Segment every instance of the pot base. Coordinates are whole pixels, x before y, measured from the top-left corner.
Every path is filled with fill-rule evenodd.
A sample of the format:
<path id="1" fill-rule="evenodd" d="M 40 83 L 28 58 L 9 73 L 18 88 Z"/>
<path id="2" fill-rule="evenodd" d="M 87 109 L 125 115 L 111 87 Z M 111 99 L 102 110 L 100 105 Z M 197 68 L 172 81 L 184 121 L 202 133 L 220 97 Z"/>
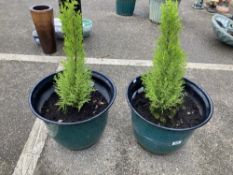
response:
<path id="1" fill-rule="evenodd" d="M 137 142 L 140 146 L 140 147 L 146 151 L 147 151 L 153 154 L 160 155 L 170 154 L 178 150 L 186 144 L 186 142 L 177 141 L 177 143 L 181 143 L 176 145 L 171 145 L 169 148 L 166 144 L 161 146 L 160 144 L 154 144 L 152 148 L 150 140 L 145 139 L 144 137 L 140 137 L 140 134 L 136 133 L 135 132 L 134 130 L 134 136 L 136 137 L 137 141 Z"/>

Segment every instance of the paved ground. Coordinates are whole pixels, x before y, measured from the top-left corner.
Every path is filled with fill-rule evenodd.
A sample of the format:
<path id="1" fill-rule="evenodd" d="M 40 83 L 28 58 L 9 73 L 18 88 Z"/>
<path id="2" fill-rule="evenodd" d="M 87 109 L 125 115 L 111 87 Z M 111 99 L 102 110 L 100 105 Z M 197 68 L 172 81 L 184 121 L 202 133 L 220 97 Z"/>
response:
<path id="1" fill-rule="evenodd" d="M 17 162 L 20 154 L 24 145 L 27 140 L 29 133 L 33 124 L 34 120 L 28 106 L 28 100 L 27 102 L 28 94 L 30 89 L 35 83 L 37 81 L 45 75 L 55 70 L 57 64 L 33 63 L 29 63 L 10 61 L 6 62 L 1 60 L 0 65 L 0 80 L 1 84 L 0 89 L 0 129 L 0 166 L 0 174 L 3 175 L 12 173 Z"/>
<path id="2" fill-rule="evenodd" d="M 66 174 L 72 175 L 73 174 L 211 174 L 231 174 L 233 171 L 232 165 L 233 145 L 232 132 L 231 128 L 233 121 L 231 117 L 232 112 L 232 93 L 233 95 L 232 71 L 214 71 L 196 70 L 188 69 L 187 76 L 198 83 L 205 88 L 213 99 L 215 106 L 215 111 L 214 118 L 204 127 L 196 131 L 190 141 L 180 150 L 175 153 L 165 156 L 156 156 L 146 152 L 136 143 L 132 132 L 129 109 L 125 99 L 125 92 L 128 82 L 138 75 L 145 71 L 148 67 L 126 66 L 102 66 L 90 65 L 90 67 L 108 75 L 116 82 L 118 93 L 117 99 L 110 113 L 107 127 L 99 143 L 87 150 L 74 152 L 65 149 L 55 143 L 52 139 L 48 137 L 34 173 L 35 175 Z M 27 137 L 33 122 L 27 103 L 27 92 L 34 82 L 45 74 L 55 70 L 56 64 L 48 64 L 8 61 L 1 61 L 1 82 L 5 82 L 1 86 L 1 98 L 5 105 L 1 106 L 3 113 L 1 127 L 1 134 L 3 149 L 1 149 L 1 174 L 11 174 Z M 16 108 L 15 110 L 9 109 L 8 104 Z M 19 77 L 22 79 L 26 81 L 19 81 Z M 23 119 L 18 117 L 24 115 Z M 20 88 L 14 89 L 15 86 Z M 5 132 L 9 131 L 10 135 Z M 24 92 L 21 92 L 22 88 Z"/>
<path id="3" fill-rule="evenodd" d="M 125 100 L 125 90 L 129 80 L 144 71 L 147 67 L 127 66 L 100 66 L 92 65 L 91 67 L 112 77 L 117 84 L 118 92 L 117 100 L 110 112 L 108 124 L 103 136 L 99 143 L 87 150 L 75 152 L 69 151 L 58 145 L 48 137 L 34 173 L 38 175 L 69 174 L 106 174 L 110 175 L 121 174 L 170 174 L 182 174 L 186 175 L 197 174 L 220 174 L 227 175 L 233 173 L 233 149 L 232 112 L 233 76 L 232 71 L 188 70 L 187 75 L 205 88 L 214 100 L 215 108 L 214 117 L 209 124 L 197 131 L 184 148 L 173 154 L 165 156 L 155 156 L 146 152 L 136 144 L 132 133 L 129 110 Z M 130 60 L 134 59 L 147 60 L 151 59 L 156 38 L 159 34 L 158 25 L 151 23 L 148 19 L 148 0 L 137 1 L 134 16 L 130 17 L 122 17 L 115 14 L 115 0 L 86 0 L 82 2 L 83 16 L 93 20 L 93 31 L 91 37 L 86 39 L 84 43 L 88 57 L 121 59 Z M 11 175 L 22 150 L 34 121 L 28 107 L 27 98 L 28 91 L 34 83 L 46 74 L 55 71 L 57 65 L 49 63 L 40 63 L 12 61 L 4 61 L 0 61 L 0 112 L 0 149 L 0 175 Z M 212 15 L 204 11 L 196 11 L 191 8 L 194 0 L 182 0 L 180 7 L 180 14 L 182 18 L 184 29 L 181 36 L 182 45 L 187 53 L 188 62 L 226 64 L 233 65 L 233 49 L 217 40 L 212 31 L 210 20 Z M 33 4 L 40 3 L 52 4 L 56 17 L 58 12 L 57 0 L 25 0 L 21 1 L 13 0 L 11 2 L 0 0 L 0 20 L 1 24 L 0 31 L 0 53 L 39 55 L 43 55 L 41 48 L 32 44 L 31 33 L 33 26 L 28 8 Z M 63 55 L 62 42 L 58 42 L 58 50 L 55 55 Z M 25 56 L 20 55 L 16 58 Z"/>
<path id="4" fill-rule="evenodd" d="M 86 0 L 82 2 L 83 16 L 93 20 L 93 29 L 92 36 L 85 40 L 85 46 L 88 57 L 106 57 L 120 59 L 151 59 L 155 42 L 159 34 L 158 25 L 151 23 L 148 19 L 149 7 L 148 0 L 143 0 L 137 1 L 134 16 L 130 17 L 122 17 L 115 14 L 115 0 L 94 0 Z M 197 62 L 218 63 L 233 64 L 232 48 L 218 41 L 213 33 L 211 25 L 211 15 L 205 11 L 196 11 L 191 8 L 194 0 L 183 0 L 180 5 L 180 14 L 183 20 L 184 30 L 182 33 L 182 44 L 187 53 L 189 62 Z M 0 53 L 6 53 L 37 54 L 43 54 L 40 48 L 32 44 L 31 31 L 34 29 L 28 8 L 33 4 L 40 3 L 51 4 L 54 8 L 55 16 L 57 16 L 58 10 L 57 0 L 23 0 L 25 1 L 12 0 L 10 4 L 8 1 L 0 0 L 0 17 L 1 25 L 0 36 L 1 40 L 0 47 Z M 62 49 L 62 43 L 58 41 L 58 52 L 54 55 L 59 55 L 63 54 Z"/>

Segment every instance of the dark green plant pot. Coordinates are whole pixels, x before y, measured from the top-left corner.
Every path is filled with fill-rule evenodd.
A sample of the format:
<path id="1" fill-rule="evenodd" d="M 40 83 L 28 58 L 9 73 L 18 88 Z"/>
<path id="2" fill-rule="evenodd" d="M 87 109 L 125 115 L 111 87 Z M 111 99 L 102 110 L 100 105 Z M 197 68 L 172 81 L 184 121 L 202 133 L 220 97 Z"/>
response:
<path id="1" fill-rule="evenodd" d="M 118 15 L 125 16 L 132 16 L 134 11 L 135 5 L 136 0 L 116 0 L 116 12 Z"/>
<path id="2" fill-rule="evenodd" d="M 132 123 L 135 137 L 138 143 L 145 149 L 155 154 L 166 154 L 175 151 L 183 146 L 187 141 L 189 137 L 190 137 L 194 130 L 202 126 L 208 122 L 212 116 L 213 112 L 213 105 L 212 101 L 208 95 L 204 90 L 194 83 L 188 79 L 184 78 L 185 82 L 185 91 L 192 93 L 195 100 L 200 104 L 200 109 L 202 114 L 203 119 L 202 123 L 190 128 L 178 129 L 170 128 L 155 124 L 147 120 L 138 113 L 134 107 L 134 105 L 132 102 L 136 94 L 140 92 L 143 86 L 140 77 L 138 77 L 130 83 L 128 88 L 127 95 L 127 99 L 129 104 L 131 108 L 132 119 Z"/>
<path id="3" fill-rule="evenodd" d="M 80 150 L 89 147 L 97 142 L 100 138 L 105 128 L 107 121 L 108 115 L 108 111 L 115 99 L 116 95 L 116 90 L 115 86 L 111 80 L 107 77 L 97 72 L 93 71 L 92 74 L 92 78 L 94 82 L 96 89 L 105 97 L 109 104 L 102 112 L 91 118 L 83 121 L 73 122 L 68 123 L 62 122 L 62 123 L 49 120 L 45 118 L 41 115 L 41 109 L 46 100 L 47 100 L 54 91 L 54 77 L 57 73 L 52 74 L 39 81 L 36 85 L 32 90 L 29 97 L 29 103 L 31 110 L 35 116 L 39 118 L 44 121 L 49 131 L 49 135 L 55 139 L 55 141 L 67 148 L 73 150 Z"/>

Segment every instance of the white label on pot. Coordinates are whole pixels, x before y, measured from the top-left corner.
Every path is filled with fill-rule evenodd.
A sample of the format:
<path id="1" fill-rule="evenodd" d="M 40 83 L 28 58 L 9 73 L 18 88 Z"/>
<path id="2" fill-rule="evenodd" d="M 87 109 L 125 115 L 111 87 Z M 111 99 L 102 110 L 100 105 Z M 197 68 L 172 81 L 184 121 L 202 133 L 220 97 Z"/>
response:
<path id="1" fill-rule="evenodd" d="M 172 146 L 178 145 L 182 143 L 182 140 L 177 140 L 179 141 L 174 141 L 172 142 Z"/>

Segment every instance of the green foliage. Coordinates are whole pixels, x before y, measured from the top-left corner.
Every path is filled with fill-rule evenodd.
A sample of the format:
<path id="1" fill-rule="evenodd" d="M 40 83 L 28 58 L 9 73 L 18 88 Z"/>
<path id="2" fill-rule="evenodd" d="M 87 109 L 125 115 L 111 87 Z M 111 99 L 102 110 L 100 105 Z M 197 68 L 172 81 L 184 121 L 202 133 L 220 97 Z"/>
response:
<path id="1" fill-rule="evenodd" d="M 182 103 L 183 97 L 183 77 L 185 73 L 185 63 L 186 65 L 185 55 L 180 45 L 179 37 L 179 33 L 181 29 L 181 25 L 180 18 L 178 12 L 178 3 L 171 0 L 167 0 L 162 6 L 161 27 L 161 35 L 158 41 L 156 50 L 153 59 L 153 66 L 149 72 L 142 76 L 143 84 L 145 88 L 146 97 L 150 100 L 150 109 L 155 118 L 159 120 L 163 124 L 167 122 L 166 117 L 170 118 L 174 117 L 177 107 Z"/>
<path id="2" fill-rule="evenodd" d="M 74 8 L 77 3 L 76 1 L 72 1 L 64 3 L 61 7 L 61 12 L 60 17 L 62 24 L 62 29 L 64 33 L 64 51 L 66 55 L 66 59 L 63 63 L 64 67 L 64 71 L 58 74 L 55 78 L 56 83 L 55 84 L 55 90 L 59 97 L 58 105 L 60 109 L 66 112 L 68 106 L 74 107 L 80 110 L 84 104 L 90 100 L 90 95 L 93 90 L 94 92 L 92 85 L 91 72 L 86 68 L 85 64 L 85 54 L 83 46 L 82 22 L 82 18 L 79 12 L 75 12 Z"/>

